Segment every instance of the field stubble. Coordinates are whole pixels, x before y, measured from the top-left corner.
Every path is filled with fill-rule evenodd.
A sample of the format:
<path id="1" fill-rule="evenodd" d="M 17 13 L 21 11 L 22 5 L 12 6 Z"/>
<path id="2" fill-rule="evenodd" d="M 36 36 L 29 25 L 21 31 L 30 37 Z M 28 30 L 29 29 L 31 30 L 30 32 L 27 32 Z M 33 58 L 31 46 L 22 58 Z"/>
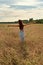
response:
<path id="1" fill-rule="evenodd" d="M 43 65 L 43 24 L 29 24 L 28 26 L 24 27 L 25 39 L 26 40 L 22 43 L 20 42 L 19 33 L 19 28 L 17 27 L 8 27 L 9 24 L 5 25 L 0 25 L 0 65 Z M 14 25 L 14 24 L 13 23 L 13 25 Z"/>

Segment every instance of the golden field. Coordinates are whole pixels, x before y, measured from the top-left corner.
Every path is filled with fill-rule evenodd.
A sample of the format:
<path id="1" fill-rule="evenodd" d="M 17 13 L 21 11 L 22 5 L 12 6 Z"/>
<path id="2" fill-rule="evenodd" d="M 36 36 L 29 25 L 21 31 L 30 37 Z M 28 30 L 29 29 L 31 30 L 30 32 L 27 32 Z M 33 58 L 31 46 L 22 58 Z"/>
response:
<path id="1" fill-rule="evenodd" d="M 43 24 L 30 24 L 24 27 L 25 40 L 22 44 L 20 41 L 19 34 L 19 27 L 15 27 L 15 24 L 4 24 L 0 24 L 0 65 L 43 65 Z M 13 27 L 11 26 L 13 25 Z M 9 25 L 9 26 L 8 27 L 8 25 Z"/>

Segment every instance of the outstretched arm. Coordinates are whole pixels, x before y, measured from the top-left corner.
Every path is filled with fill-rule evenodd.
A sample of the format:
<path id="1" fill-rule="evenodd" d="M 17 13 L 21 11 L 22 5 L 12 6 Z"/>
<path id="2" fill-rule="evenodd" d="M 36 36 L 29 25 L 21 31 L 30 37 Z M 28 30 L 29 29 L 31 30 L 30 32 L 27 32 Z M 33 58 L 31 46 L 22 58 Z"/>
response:
<path id="1" fill-rule="evenodd" d="M 11 24 L 13 25 L 8 25 L 8 27 L 19 27 L 19 24 Z"/>
<path id="2" fill-rule="evenodd" d="M 12 25 L 8 25 L 8 27 L 19 27 L 19 24 L 10 24 Z M 23 24 L 23 26 L 26 26 L 30 24 L 28 24 Z"/>
<path id="3" fill-rule="evenodd" d="M 23 26 L 26 26 L 30 24 L 28 24 L 23 24 Z"/>

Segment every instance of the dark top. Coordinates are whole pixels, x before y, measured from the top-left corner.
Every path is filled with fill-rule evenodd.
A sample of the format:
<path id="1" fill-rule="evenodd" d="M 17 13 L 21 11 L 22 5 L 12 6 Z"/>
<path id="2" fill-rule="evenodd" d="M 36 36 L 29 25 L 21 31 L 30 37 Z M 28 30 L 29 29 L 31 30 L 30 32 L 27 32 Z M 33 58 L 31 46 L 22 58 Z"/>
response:
<path id="1" fill-rule="evenodd" d="M 17 21 L 19 22 L 19 26 L 20 30 L 23 30 L 24 26 L 22 20 Z"/>
<path id="2" fill-rule="evenodd" d="M 23 25 L 19 25 L 20 30 L 23 30 L 24 25 L 23 27 Z"/>

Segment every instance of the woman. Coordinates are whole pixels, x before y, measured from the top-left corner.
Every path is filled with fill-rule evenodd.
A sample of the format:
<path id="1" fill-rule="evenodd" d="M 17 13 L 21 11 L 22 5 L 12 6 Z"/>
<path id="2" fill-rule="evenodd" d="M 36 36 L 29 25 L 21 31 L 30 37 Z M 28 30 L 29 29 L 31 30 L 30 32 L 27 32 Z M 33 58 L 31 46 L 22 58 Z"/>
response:
<path id="1" fill-rule="evenodd" d="M 19 25 L 20 33 L 19 33 L 21 41 L 22 43 L 24 40 L 24 26 L 22 20 L 20 20 L 18 21 Z"/>
<path id="2" fill-rule="evenodd" d="M 23 24 L 22 20 L 18 20 L 19 25 L 10 25 L 13 27 L 19 27 L 20 31 L 19 35 L 22 43 L 24 40 L 24 26 L 26 26 L 28 24 L 23 25 Z M 8 27 L 10 27 L 9 24 Z"/>

